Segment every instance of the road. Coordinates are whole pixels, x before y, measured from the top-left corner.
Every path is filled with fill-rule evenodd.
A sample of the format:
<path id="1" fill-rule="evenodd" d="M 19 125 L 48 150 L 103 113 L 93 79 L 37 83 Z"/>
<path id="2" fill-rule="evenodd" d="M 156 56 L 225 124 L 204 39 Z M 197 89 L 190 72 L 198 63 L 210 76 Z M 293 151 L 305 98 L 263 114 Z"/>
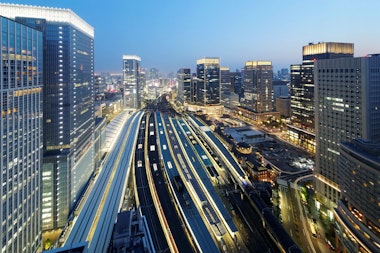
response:
<path id="1" fill-rule="evenodd" d="M 147 133 L 147 128 L 148 124 L 146 114 L 145 114 L 143 119 L 139 128 L 139 132 L 138 139 L 136 146 L 135 159 L 135 183 L 137 194 L 137 204 L 141 209 L 142 214 L 145 215 L 152 239 L 156 252 L 170 252 L 169 246 L 166 240 L 164 232 L 159 220 L 158 216 L 149 187 L 146 167 L 150 165 L 145 162 L 146 153 L 150 151 L 145 142 Z"/>

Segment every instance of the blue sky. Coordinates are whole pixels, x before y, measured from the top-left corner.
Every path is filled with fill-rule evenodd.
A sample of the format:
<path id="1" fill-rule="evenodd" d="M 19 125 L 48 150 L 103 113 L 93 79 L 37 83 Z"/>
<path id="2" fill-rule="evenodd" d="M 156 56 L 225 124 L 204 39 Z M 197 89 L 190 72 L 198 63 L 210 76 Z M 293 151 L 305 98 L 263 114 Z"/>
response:
<path id="1" fill-rule="evenodd" d="M 134 54 L 142 57 L 142 67 L 147 68 L 155 67 L 166 73 L 175 72 L 182 67 L 188 67 L 195 69 L 197 59 L 208 56 L 221 58 L 221 65 L 229 67 L 233 70 L 242 67 L 247 60 L 271 60 L 275 70 L 282 68 L 289 68 L 290 64 L 301 63 L 302 46 L 311 42 L 330 41 L 355 43 L 355 56 L 362 56 L 372 53 L 380 53 L 380 0 L 318 0 L 314 1 L 292 0 L 273 0 L 269 1 L 241 0 L 128 0 L 20 0 L 8 1 L 0 0 L 3 2 L 65 8 L 69 8 L 95 28 L 95 72 L 121 72 L 122 54 Z"/>

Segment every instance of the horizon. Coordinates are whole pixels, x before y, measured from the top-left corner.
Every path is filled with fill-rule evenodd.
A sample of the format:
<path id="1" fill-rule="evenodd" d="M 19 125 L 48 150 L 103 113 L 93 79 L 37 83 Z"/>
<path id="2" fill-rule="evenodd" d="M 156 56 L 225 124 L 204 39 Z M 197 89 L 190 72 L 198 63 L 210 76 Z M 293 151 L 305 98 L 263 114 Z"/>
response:
<path id="1" fill-rule="evenodd" d="M 194 0 L 191 5 L 184 2 L 173 2 L 167 1 L 157 2 L 150 0 L 131 2 L 116 0 L 106 4 L 87 0 L 78 2 L 74 0 L 64 1 L 52 0 L 47 3 L 43 0 L 1 1 L 4 3 L 69 9 L 93 27 L 95 31 L 95 73 L 120 73 L 122 68 L 122 56 L 126 54 L 138 55 L 141 59 L 141 66 L 145 69 L 156 68 L 162 73 L 176 73 L 179 68 L 189 68 L 193 71 L 196 67 L 196 60 L 205 57 L 219 57 L 223 67 L 228 67 L 234 71 L 243 67 L 246 61 L 255 60 L 271 60 L 274 71 L 284 68 L 289 69 L 291 64 L 300 64 L 302 60 L 302 47 L 310 43 L 327 42 L 345 42 L 354 44 L 354 58 L 380 52 L 380 35 L 376 26 L 380 21 L 380 17 L 376 12 L 380 6 L 380 1 L 373 0 L 362 2 L 337 0 L 333 2 L 326 0 L 308 4 L 297 0 L 272 3 L 256 3 L 246 0 L 235 2 L 210 0 L 205 2 Z M 204 8 L 197 8 L 201 3 Z"/>

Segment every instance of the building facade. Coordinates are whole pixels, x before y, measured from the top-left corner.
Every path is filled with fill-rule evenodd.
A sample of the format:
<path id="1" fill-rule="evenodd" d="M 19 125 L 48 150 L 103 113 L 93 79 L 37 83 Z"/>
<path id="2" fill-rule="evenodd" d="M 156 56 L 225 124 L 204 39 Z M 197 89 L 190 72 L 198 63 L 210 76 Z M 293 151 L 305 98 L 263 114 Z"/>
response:
<path id="1" fill-rule="evenodd" d="M 274 102 L 273 99 L 273 69 L 271 61 L 249 61 L 245 63 L 243 83 L 244 91 L 244 106 L 249 109 L 257 113 L 265 113 L 273 111 Z"/>
<path id="2" fill-rule="evenodd" d="M 233 91 L 231 88 L 231 78 L 230 69 L 227 67 L 221 67 L 220 70 L 220 79 L 221 99 L 221 104 L 226 107 L 229 108 L 231 108 L 231 94 Z"/>
<path id="3" fill-rule="evenodd" d="M 289 140 L 293 143 L 303 148 L 312 153 L 315 153 L 315 123 L 314 108 L 314 65 L 316 61 L 324 59 L 331 59 L 347 57 L 353 57 L 354 47 L 352 43 L 323 42 L 316 44 L 311 43 L 303 47 L 302 55 L 303 59 L 302 64 L 291 65 L 290 75 L 291 79 L 290 87 L 291 91 L 291 123 L 288 127 Z"/>
<path id="4" fill-rule="evenodd" d="M 140 94 L 141 92 L 140 85 L 141 57 L 134 55 L 123 55 L 123 85 L 124 93 L 123 91 L 124 105 L 127 108 L 132 108 L 136 109 L 141 107 L 141 98 Z"/>
<path id="5" fill-rule="evenodd" d="M 201 59 L 197 60 L 197 73 L 196 71 L 197 76 L 196 81 L 196 91 L 195 93 L 194 102 L 201 105 L 215 105 L 220 104 L 220 62 L 219 58 L 213 57 L 208 57 Z"/>
<path id="6" fill-rule="evenodd" d="M 182 68 L 177 71 L 178 90 L 178 96 L 182 102 L 186 103 L 191 102 L 191 72 L 190 68 Z"/>
<path id="7" fill-rule="evenodd" d="M 317 149 L 316 150 L 316 167 L 314 171 L 316 178 L 315 187 L 318 199 L 320 201 L 331 209 L 336 206 L 341 192 L 339 181 L 338 161 L 340 153 L 339 148 L 341 142 L 345 142 L 355 139 L 367 139 L 375 142 L 380 140 L 380 112 L 379 108 L 380 96 L 380 55 L 368 55 L 370 56 L 359 58 L 346 58 L 323 60 L 315 61 L 315 74 L 316 138 Z"/>
<path id="8" fill-rule="evenodd" d="M 42 230 L 48 230 L 63 227 L 66 223 L 70 212 L 76 204 L 93 172 L 94 166 L 93 160 L 94 154 L 93 148 L 94 116 L 94 29 L 87 23 L 69 9 L 65 9 L 20 5 L 5 5 L 4 13 L 18 21 L 43 32 L 43 43 L 44 51 L 43 58 L 44 78 L 43 97 L 43 155 L 42 214 Z"/>
<path id="9" fill-rule="evenodd" d="M 42 167 L 42 150 L 43 144 L 42 139 L 43 95 L 42 91 L 43 83 L 42 75 L 43 67 L 43 37 L 41 32 L 9 19 L 0 16 L 0 41 L 2 48 L 0 52 L 0 69 L 1 73 L 0 84 L 1 101 L 0 106 L 1 115 L 0 120 L 0 131 L 2 136 L 0 161 L 2 186 L 0 189 L 1 197 L 0 201 L 1 225 L 0 251 L 4 253 L 21 252 L 25 253 L 36 252 L 41 243 L 41 176 L 43 176 Z"/>
<path id="10" fill-rule="evenodd" d="M 234 72 L 230 72 L 231 85 L 235 94 L 238 94 L 239 98 L 239 103 L 240 101 L 240 97 L 241 99 L 244 95 L 243 90 L 242 78 L 242 74 L 238 69 Z"/>
<path id="11" fill-rule="evenodd" d="M 279 112 L 281 116 L 288 118 L 290 115 L 290 98 L 286 96 L 281 96 L 276 99 L 276 111 L 278 111 Z"/>
<path id="12" fill-rule="evenodd" d="M 336 230 L 336 248 L 345 252 L 380 252 L 380 181 L 378 180 L 380 177 L 380 147 L 379 143 L 363 140 L 354 140 L 350 142 L 341 143 L 338 171 L 340 176 L 339 181 L 342 193 L 342 197 L 334 211 Z"/>

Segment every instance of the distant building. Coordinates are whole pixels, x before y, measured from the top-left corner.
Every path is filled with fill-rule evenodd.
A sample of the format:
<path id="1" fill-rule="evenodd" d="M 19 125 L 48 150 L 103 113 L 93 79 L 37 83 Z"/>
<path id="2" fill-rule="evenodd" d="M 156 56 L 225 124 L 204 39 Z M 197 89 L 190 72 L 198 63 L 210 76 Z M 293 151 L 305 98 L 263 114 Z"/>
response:
<path id="1" fill-rule="evenodd" d="M 278 120 L 282 117 L 280 117 L 280 113 L 276 111 L 274 111 L 263 113 L 258 113 L 252 110 L 242 106 L 237 106 L 239 107 L 235 108 L 235 113 L 238 117 L 242 117 L 241 116 L 251 120 L 259 124 L 260 124 L 265 121 L 272 120 Z"/>
<path id="2" fill-rule="evenodd" d="M 239 95 L 239 101 L 244 95 L 243 90 L 242 75 L 242 74 L 238 69 L 234 72 L 230 72 L 231 86 L 231 90 L 232 88 L 234 93 Z"/>
<path id="3" fill-rule="evenodd" d="M 273 69 L 271 61 L 249 61 L 245 64 L 243 81 L 244 93 L 244 106 L 254 112 L 259 113 L 265 113 L 273 111 L 273 88 L 272 84 L 273 80 Z"/>
<path id="4" fill-rule="evenodd" d="M 140 80 L 137 93 L 138 93 L 138 98 L 137 98 L 140 104 L 139 107 L 140 108 L 145 106 L 145 99 L 147 95 L 148 91 L 146 91 L 147 85 L 147 78 L 146 73 L 144 69 L 141 69 L 140 72 Z"/>
<path id="5" fill-rule="evenodd" d="M 141 85 L 140 81 L 141 75 L 140 77 L 141 57 L 134 55 L 123 55 L 123 85 L 124 93 L 123 91 L 124 105 L 126 108 L 130 108 L 137 109 L 141 107 L 141 95 L 140 97 L 141 90 L 140 85 Z"/>
<path id="6" fill-rule="evenodd" d="M 229 96 L 229 107 L 234 110 L 239 106 L 240 106 L 240 100 L 239 95 L 232 92 Z"/>
<path id="7" fill-rule="evenodd" d="M 147 75 L 146 73 L 147 77 L 147 80 L 156 80 L 160 78 L 159 71 L 157 68 L 150 68 L 147 72 L 146 70 Z"/>
<path id="8" fill-rule="evenodd" d="M 316 165 L 315 169 L 316 183 L 315 187 L 319 201 L 331 208 L 335 207 L 340 197 L 340 192 L 338 164 L 340 153 L 339 147 L 341 142 L 347 142 L 353 139 L 366 139 L 376 142 L 380 141 L 380 110 L 379 106 L 380 98 L 380 55 L 368 55 L 367 57 L 353 58 L 345 58 L 322 60 L 315 61 L 315 99 L 316 113 L 315 117 L 316 131 Z"/>
<path id="9" fill-rule="evenodd" d="M 197 60 L 197 70 L 196 96 L 194 102 L 198 104 L 206 106 L 207 105 L 220 105 L 220 62 L 219 58 L 215 57 L 207 57 Z"/>
<path id="10" fill-rule="evenodd" d="M 290 96 L 290 90 L 288 84 L 288 82 L 284 81 L 273 81 L 273 98 L 275 102 L 278 97 L 286 97 Z"/>
<path id="11" fill-rule="evenodd" d="M 289 80 L 289 69 L 285 68 L 283 68 L 277 72 L 277 79 L 279 80 L 288 82 Z"/>
<path id="12" fill-rule="evenodd" d="M 314 65 L 316 61 L 324 59 L 332 59 L 346 57 L 353 58 L 354 48 L 353 44 L 349 43 L 324 42 L 316 44 L 311 43 L 303 47 L 302 56 L 303 54 L 303 59 L 302 64 L 291 65 L 290 70 L 291 110 L 291 123 L 288 127 L 289 141 L 307 150 L 312 153 L 315 153 L 315 141 L 314 96 Z"/>
<path id="13" fill-rule="evenodd" d="M 178 97 L 179 97 L 181 101 L 186 103 L 191 102 L 191 72 L 190 68 L 180 68 L 177 73 L 178 91 Z"/>
<path id="14" fill-rule="evenodd" d="M 278 111 L 279 112 L 281 116 L 288 117 L 286 118 L 290 117 L 290 97 L 281 97 L 283 96 L 276 98 L 276 111 Z"/>
<path id="15" fill-rule="evenodd" d="M 230 69 L 227 67 L 221 67 L 220 70 L 220 90 L 221 104 L 226 107 L 229 108 L 231 107 L 231 103 L 230 99 L 231 93 L 231 84 Z"/>
<path id="16" fill-rule="evenodd" d="M 342 199 L 335 210 L 334 214 L 336 221 L 336 247 L 339 251 L 346 252 L 380 252 L 380 180 L 380 147 L 379 142 L 375 143 L 363 140 L 352 140 L 354 141 L 341 143 L 339 153 L 340 151 L 338 172 L 340 176 L 339 179 L 342 195 Z"/>
<path id="17" fill-rule="evenodd" d="M 0 16 L 0 41 L 2 41 L 2 49 L 0 53 L 1 62 L 0 67 L 1 75 L 0 84 L 1 98 L 0 109 L 1 113 L 0 122 L 0 131 L 2 135 L 1 146 L 0 166 L 2 171 L 1 178 L 2 187 L 0 189 L 1 196 L 0 203 L 0 211 L 2 215 L 0 249 L 4 252 L 36 252 L 41 244 L 41 186 L 41 177 L 45 176 L 42 171 L 42 153 L 43 144 L 42 140 L 43 110 L 42 106 L 43 96 L 43 66 L 43 34 L 37 30 Z M 0 4 L 2 11 L 10 6 Z"/>

